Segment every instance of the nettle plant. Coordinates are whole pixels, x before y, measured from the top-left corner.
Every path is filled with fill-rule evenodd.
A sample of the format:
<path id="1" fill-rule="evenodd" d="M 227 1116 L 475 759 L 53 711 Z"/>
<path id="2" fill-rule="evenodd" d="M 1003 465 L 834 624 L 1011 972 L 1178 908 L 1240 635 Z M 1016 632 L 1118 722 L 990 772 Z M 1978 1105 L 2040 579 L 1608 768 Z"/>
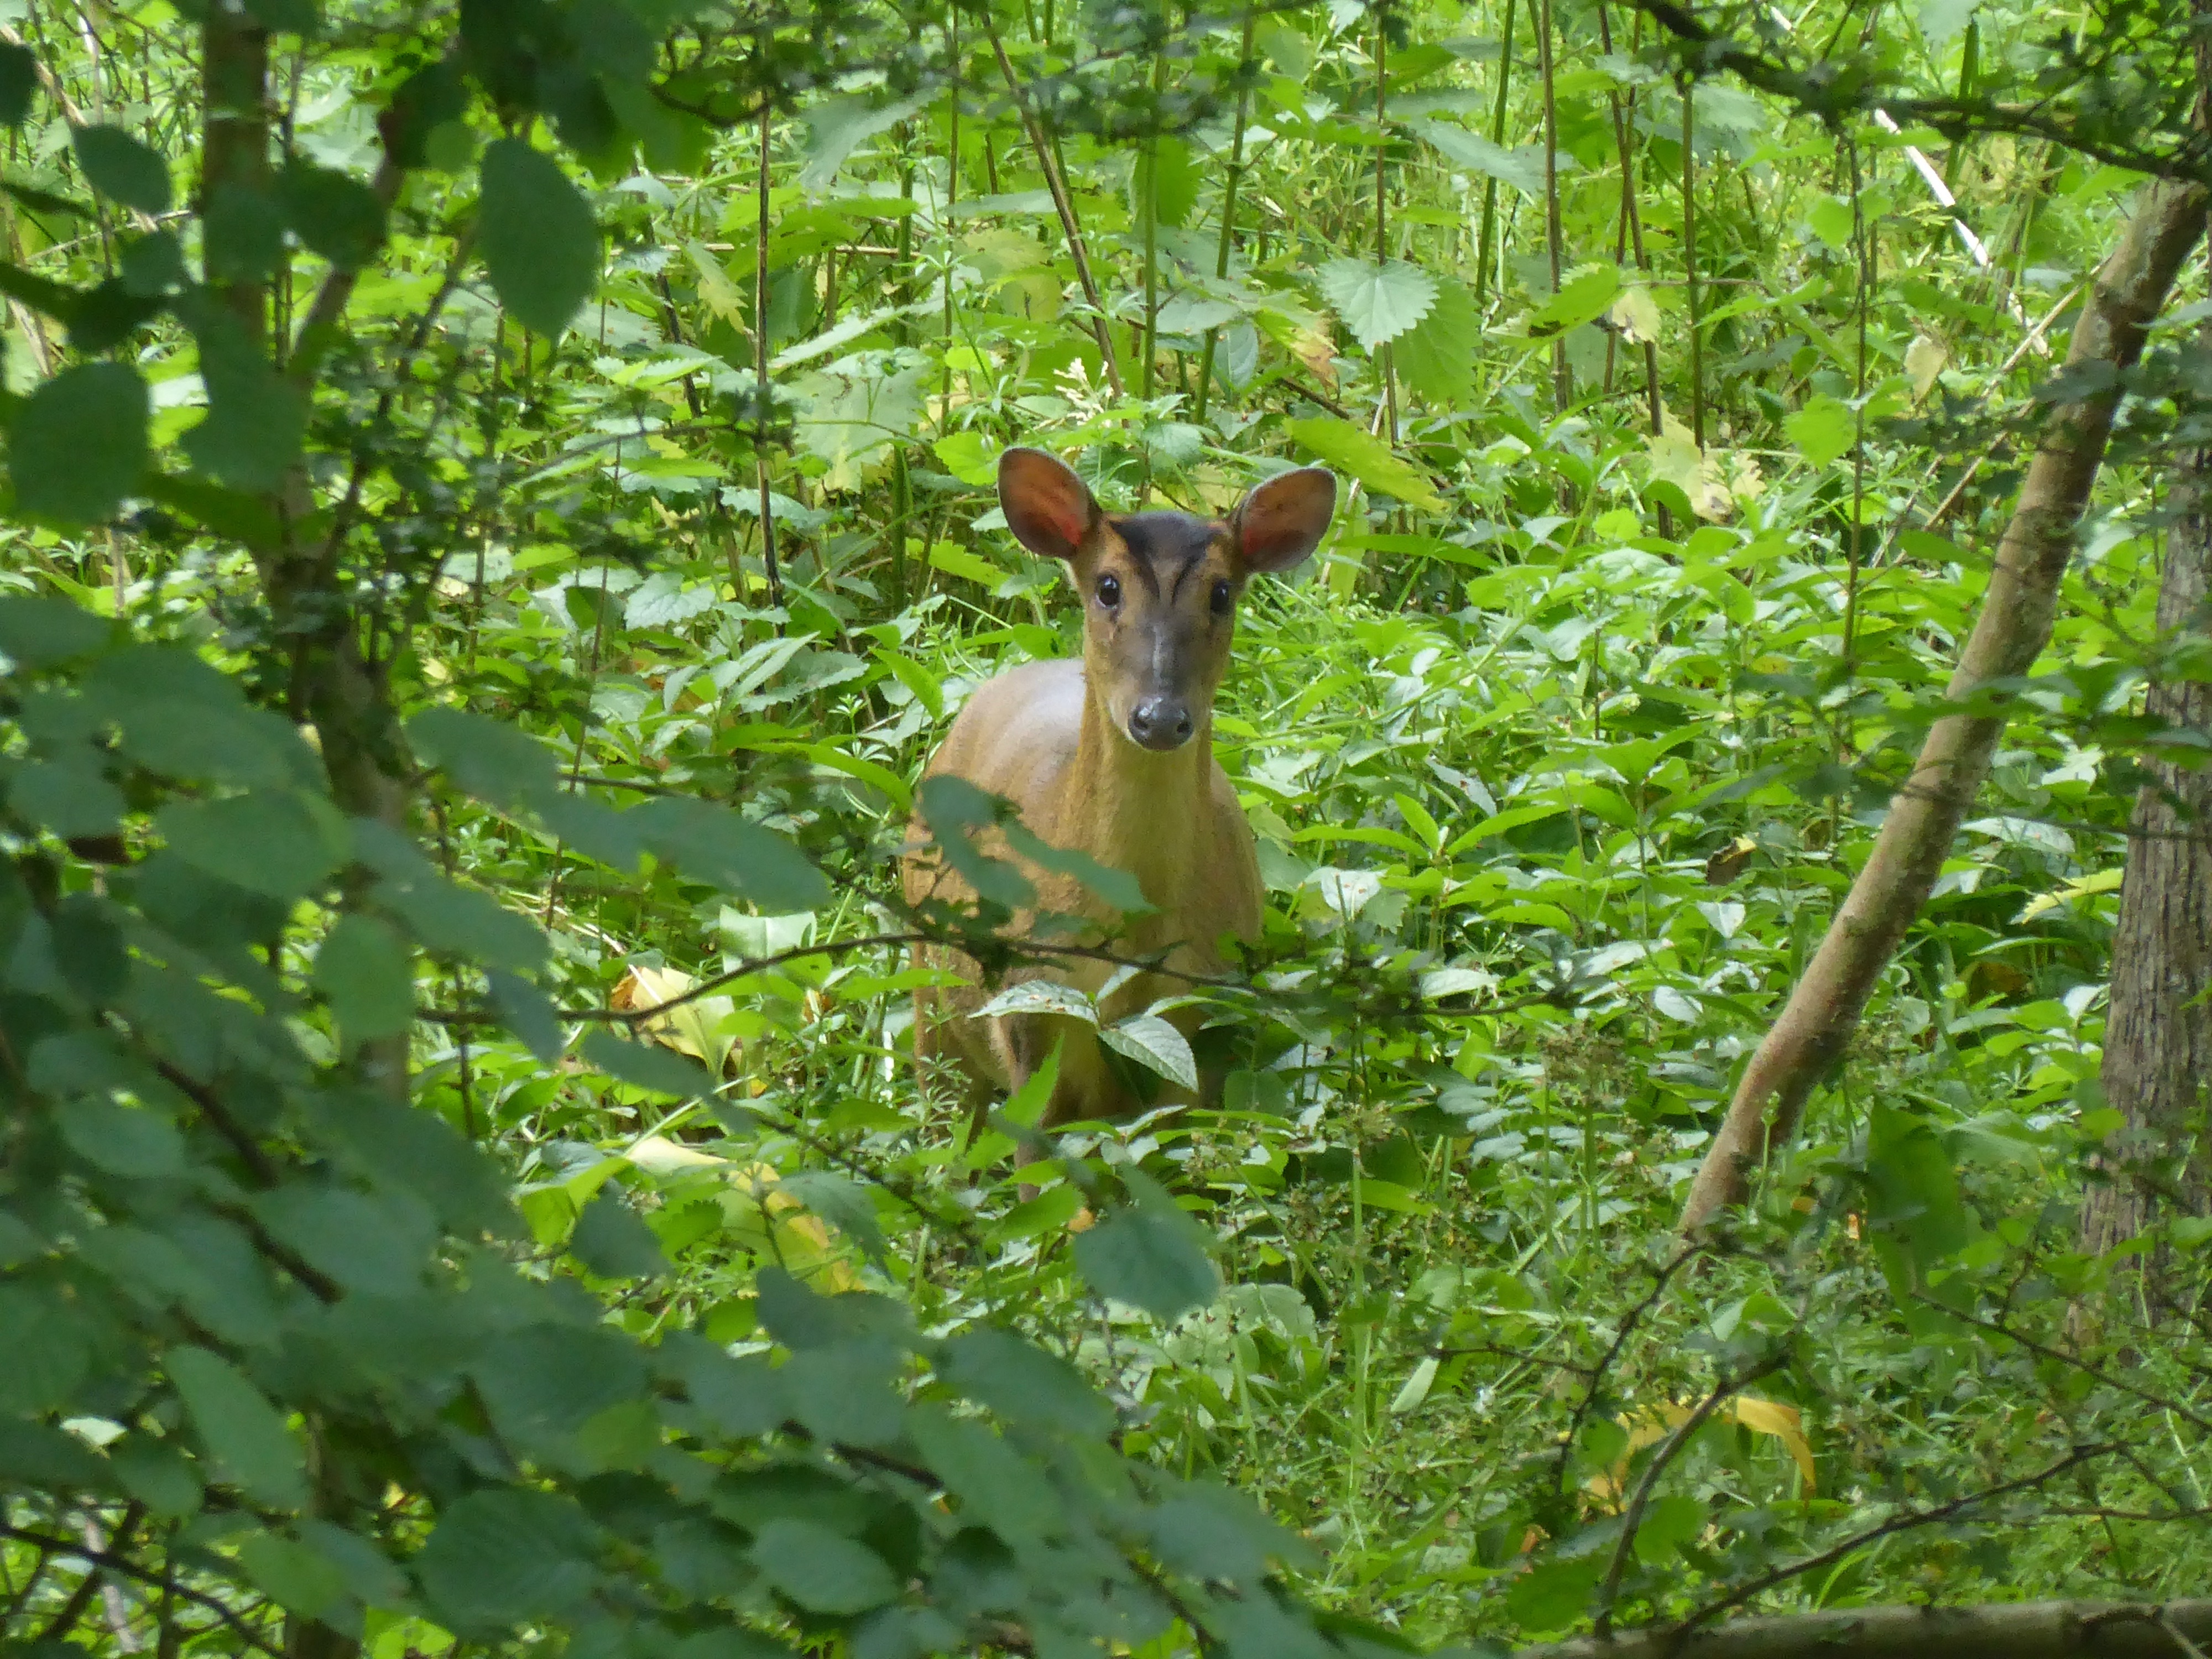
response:
<path id="1" fill-rule="evenodd" d="M 159 88 L 173 133 L 202 110 L 204 127 L 172 158 L 74 106 L 25 49 L 0 53 L 0 117 L 64 139 L 97 202 L 61 201 L 108 236 L 112 267 L 78 287 L 0 267 L 10 301 L 66 332 L 66 363 L 9 407 L 12 528 L 155 549 L 180 605 L 133 605 L 137 627 L 48 596 L 0 599 L 0 1059 L 8 1102 L 0 1136 L 0 1526 L 6 1641 L 310 1656 L 549 1642 L 592 1654 L 775 1652 L 835 1638 L 884 1658 L 989 1644 L 1049 1655 L 1146 1642 L 1277 1656 L 1394 1650 L 1387 1634 L 1310 1615 L 1277 1576 L 1302 1547 L 1243 1500 L 1121 1456 L 1115 1411 L 1066 1362 L 1001 1330 L 928 1336 L 882 1297 L 823 1295 L 772 1268 L 757 1287 L 761 1332 L 744 1357 L 665 1319 L 644 1340 L 612 1323 L 560 1256 L 602 1279 L 647 1285 L 668 1265 L 652 1231 L 611 1192 L 538 1244 L 473 1130 L 421 1106 L 410 1038 L 426 1015 L 463 1034 L 503 1024 L 552 1072 L 570 1033 L 544 987 L 550 948 L 538 920 L 451 880 L 439 854 L 460 795 L 621 875 L 673 866 L 696 889 L 787 908 L 814 901 L 824 880 L 793 842 L 720 805 L 670 795 L 624 812 L 565 789 L 551 749 L 499 723 L 427 702 L 409 634 L 501 477 L 465 416 L 484 377 L 542 370 L 599 276 L 600 238 L 564 153 L 601 174 L 690 145 L 884 49 L 899 74 L 922 72 L 902 21 L 860 6 L 738 19 L 651 5 L 465 5 L 454 21 L 266 1 L 198 15 L 197 70 Z M 1142 1183 L 1088 1238 L 1081 1258 L 1115 1294 L 1169 1317 L 1211 1294 L 1214 1273 L 1174 1206 Z M 299 155 L 272 117 L 306 77 L 354 89 L 374 162 L 353 173 Z M 714 1091 L 703 1070 L 598 1030 L 581 1066 L 678 1097 Z M 503 357 L 455 350 L 438 319 L 465 302 L 497 313 Z M 183 431 L 149 381 L 198 368 L 207 411 Z M 200 187 L 181 211 L 175 179 L 196 153 Z M 455 1006 L 417 1006 L 433 981 Z"/>

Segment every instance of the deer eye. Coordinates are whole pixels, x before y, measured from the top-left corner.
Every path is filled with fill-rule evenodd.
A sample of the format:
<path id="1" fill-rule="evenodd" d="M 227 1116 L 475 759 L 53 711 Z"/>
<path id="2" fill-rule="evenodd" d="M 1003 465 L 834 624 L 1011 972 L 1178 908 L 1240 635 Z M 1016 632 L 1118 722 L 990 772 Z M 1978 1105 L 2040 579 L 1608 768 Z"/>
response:
<path id="1" fill-rule="evenodd" d="M 1212 612 L 1217 617 L 1227 615 L 1232 607 L 1233 593 L 1231 583 L 1224 580 L 1215 581 L 1211 592 L 1210 599 Z"/>
<path id="2" fill-rule="evenodd" d="M 1117 608 L 1121 601 L 1121 585 L 1117 577 L 1109 573 L 1098 577 L 1096 587 L 1097 598 L 1101 605 L 1109 610 Z"/>

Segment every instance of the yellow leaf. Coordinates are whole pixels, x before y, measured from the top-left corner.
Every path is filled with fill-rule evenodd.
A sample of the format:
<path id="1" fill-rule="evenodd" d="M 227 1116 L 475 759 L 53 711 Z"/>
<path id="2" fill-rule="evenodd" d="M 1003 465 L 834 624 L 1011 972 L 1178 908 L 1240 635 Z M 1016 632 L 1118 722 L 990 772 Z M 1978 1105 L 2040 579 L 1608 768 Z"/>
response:
<path id="1" fill-rule="evenodd" d="M 724 995 L 695 998 L 642 1023 L 642 1032 L 655 1041 L 697 1059 L 718 1077 L 723 1074 L 737 1041 L 731 1028 L 735 1012 L 733 1000 Z M 690 994 L 699 982 L 691 976 L 673 969 L 634 965 L 610 996 L 611 1006 L 622 1011 L 656 1007 Z"/>
<path id="2" fill-rule="evenodd" d="M 1795 1461 L 1808 1490 L 1817 1485 L 1817 1473 L 1810 1445 L 1802 1429 L 1802 1413 L 1795 1407 L 1749 1396 L 1738 1396 L 1723 1409 L 1748 1431 L 1780 1439 Z"/>
<path id="3" fill-rule="evenodd" d="M 1750 1396 L 1736 1396 L 1720 1406 L 1713 1415 L 1733 1420 L 1753 1432 L 1780 1439 L 1796 1465 L 1808 1491 L 1817 1484 L 1817 1472 L 1809 1443 L 1802 1430 L 1802 1414 L 1796 1407 Z M 1627 1431 L 1627 1446 L 1619 1463 L 1585 1482 L 1586 1489 L 1602 1502 L 1619 1504 L 1624 1497 L 1629 1461 L 1636 1452 L 1663 1439 L 1690 1418 L 1692 1407 L 1668 1401 L 1616 1419 Z"/>
<path id="4" fill-rule="evenodd" d="M 2027 921 L 2076 899 L 2117 890 L 2121 886 L 2124 872 L 2123 866 L 2114 867 L 2068 881 L 2054 892 L 2039 895 L 2030 900 L 2015 918 L 2015 924 Z"/>
<path id="5" fill-rule="evenodd" d="M 1607 315 L 1624 339 L 1633 344 L 1657 341 L 1661 325 L 1658 307 L 1649 290 L 1641 286 L 1632 286 L 1623 290 L 1610 308 Z"/>
<path id="6" fill-rule="evenodd" d="M 1905 372 L 1911 380 L 1916 401 L 1925 398 L 1948 361 L 1948 350 L 1941 342 L 1925 333 L 1915 337 L 1905 353 L 1903 362 Z"/>

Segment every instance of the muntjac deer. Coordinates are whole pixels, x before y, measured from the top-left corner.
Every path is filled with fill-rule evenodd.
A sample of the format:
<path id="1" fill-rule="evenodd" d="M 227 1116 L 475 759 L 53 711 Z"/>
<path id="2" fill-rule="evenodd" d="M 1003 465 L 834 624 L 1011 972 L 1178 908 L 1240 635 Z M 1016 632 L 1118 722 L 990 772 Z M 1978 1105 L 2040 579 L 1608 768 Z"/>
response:
<path id="1" fill-rule="evenodd" d="M 1135 921 L 1117 948 L 1185 975 L 1219 973 L 1223 940 L 1257 941 L 1262 924 L 1262 893 L 1252 831 L 1211 746 L 1212 702 L 1230 659 L 1237 602 L 1253 574 L 1288 572 L 1314 553 L 1334 513 L 1336 480 L 1318 467 L 1286 471 L 1253 488 L 1224 523 L 1170 511 L 1108 515 L 1073 471 L 1042 451 L 1017 447 L 1001 456 L 997 489 L 1009 529 L 1032 552 L 1066 562 L 1085 610 L 1083 658 L 1032 662 L 992 679 L 974 691 L 928 768 L 1012 801 L 1036 836 L 1134 876 L 1152 910 Z M 1127 1118 L 1151 1104 L 1190 1103 L 1190 1092 L 1167 1084 L 1150 1103 L 1132 1092 L 1090 1024 L 1066 1016 L 1030 1012 L 976 1018 L 986 997 L 975 964 L 956 951 L 924 950 L 921 959 L 962 973 L 970 985 L 916 994 L 916 1055 L 953 1057 L 969 1076 L 980 1111 L 991 1090 L 1018 1090 L 1060 1042 L 1060 1069 L 1039 1126 Z M 1012 920 L 1019 934 L 1042 912 L 1111 922 L 1120 916 L 1074 878 L 1015 860 L 1036 891 L 1035 909 Z M 909 854 L 903 871 L 907 899 L 969 899 L 972 890 L 929 850 Z M 1116 986 L 1098 1010 L 1107 1024 L 1189 987 L 1172 975 L 1143 972 Z M 1066 957 L 1060 966 L 1023 968 L 1008 978 L 1053 978 L 1095 995 L 1115 970 L 1109 962 Z M 1204 1016 L 1187 1007 L 1169 1015 L 1188 1040 Z"/>

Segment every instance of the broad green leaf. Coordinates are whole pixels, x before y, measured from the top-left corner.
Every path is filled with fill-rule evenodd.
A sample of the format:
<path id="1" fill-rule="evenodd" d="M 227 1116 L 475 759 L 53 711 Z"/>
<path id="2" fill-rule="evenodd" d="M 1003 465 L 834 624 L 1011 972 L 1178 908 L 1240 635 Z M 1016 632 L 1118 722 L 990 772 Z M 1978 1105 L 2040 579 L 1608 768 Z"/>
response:
<path id="1" fill-rule="evenodd" d="M 308 249 L 343 270 L 358 269 L 373 259 L 386 237 L 386 211 L 374 191 L 365 183 L 349 174 L 295 159 L 279 177 L 277 188 L 286 222 Z"/>
<path id="2" fill-rule="evenodd" d="M 471 1493 L 447 1508 L 413 1564 L 415 1575 L 442 1620 L 458 1629 L 489 1635 L 521 1621 L 569 1616 L 584 1605 L 596 1580 L 597 1530 L 572 1498 L 526 1488 L 495 1487 Z"/>
<path id="3" fill-rule="evenodd" d="M 21 125 L 28 114 L 37 87 L 36 58 L 27 48 L 12 43 L 0 44 L 0 124 L 13 128 Z"/>
<path id="4" fill-rule="evenodd" d="M 1849 405 L 1832 395 L 1820 394 L 1808 399 L 1803 407 L 1786 418 L 1784 426 L 1791 441 L 1808 462 L 1815 466 L 1826 466 L 1848 453 L 1856 441 L 1854 416 Z"/>
<path id="5" fill-rule="evenodd" d="M 327 999 L 349 1044 L 404 1032 L 414 1022 L 415 1005 L 412 957 L 404 940 L 382 919 L 362 913 L 343 916 L 323 940 L 315 958 L 313 982 Z"/>
<path id="6" fill-rule="evenodd" d="M 104 197 L 153 217 L 167 213 L 171 204 L 171 181 L 167 166 L 161 157 L 134 136 L 115 125 L 95 125 L 73 128 L 70 138 L 77 162 L 93 189 Z"/>
<path id="7" fill-rule="evenodd" d="M 343 1599 L 347 1587 L 336 1567 L 300 1541 L 264 1530 L 249 1534 L 236 1544 L 238 1559 L 251 1580 L 282 1607 L 313 1619 L 331 1611 Z"/>
<path id="8" fill-rule="evenodd" d="M 526 327 L 555 337 L 565 329 L 599 283 L 601 257 L 599 232 L 590 205 L 553 158 L 518 138 L 501 138 L 488 146 L 482 161 L 478 240 L 491 283 L 507 311 Z"/>
<path id="9" fill-rule="evenodd" d="M 654 1092 L 685 1099 L 714 1094 L 716 1080 L 696 1062 L 666 1048 L 646 1043 L 629 1042 L 604 1030 L 588 1033 L 580 1046 L 580 1058 L 620 1080 Z"/>
<path id="10" fill-rule="evenodd" d="M 24 761 L 5 775 L 7 797 L 13 808 L 30 821 L 67 840 L 114 833 L 127 805 L 119 789 L 104 775 L 91 755 L 81 753 L 55 762 Z"/>
<path id="11" fill-rule="evenodd" d="M 1530 332 L 1543 334 L 1563 332 L 1594 320 L 1607 311 L 1620 291 L 1620 269 L 1610 264 L 1596 264 L 1564 276 L 1559 290 L 1529 315 L 1528 325 Z"/>
<path id="12" fill-rule="evenodd" d="M 9 464 L 18 505 L 24 513 L 67 525 L 86 524 L 106 518 L 138 484 L 148 466 L 149 400 L 146 385 L 136 370 L 121 363 L 94 362 L 71 367 L 35 390 L 16 414 L 11 431 Z"/>
<path id="13" fill-rule="evenodd" d="M 933 447 L 939 460 L 952 475 L 963 482 L 981 488 L 991 487 L 995 482 L 998 445 L 981 433 L 970 430 L 957 432 L 936 441 Z"/>
<path id="14" fill-rule="evenodd" d="M 278 1509 L 297 1508 L 307 1500 L 301 1449 L 268 1398 L 230 1362 L 204 1347 L 184 1346 L 171 1348 L 166 1363 L 200 1442 L 224 1475 L 253 1501 Z"/>
<path id="15" fill-rule="evenodd" d="M 852 94 L 816 101 L 806 112 L 805 160 L 799 176 L 799 185 L 808 195 L 817 196 L 825 191 L 847 159 L 866 140 L 912 117 L 928 102 L 928 94 L 920 93 L 878 103 L 872 94 Z"/>
<path id="16" fill-rule="evenodd" d="M 1546 186 L 1542 149 L 1534 144 L 1510 150 L 1452 123 L 1432 119 L 1415 119 L 1406 124 L 1408 130 L 1431 145 L 1454 164 L 1476 174 L 1509 184 L 1529 197 L 1541 198 Z M 1563 155 L 1559 159 L 1563 169 L 1571 161 Z"/>
<path id="17" fill-rule="evenodd" d="M 38 668 L 94 652 L 113 641 L 117 630 L 112 623 L 65 600 L 49 597 L 16 594 L 0 599 L 0 653 L 13 664 Z"/>
<path id="18" fill-rule="evenodd" d="M 0 1369 L 0 1412 L 38 1416 L 65 1407 L 89 1370 L 92 1356 L 79 1321 L 63 1299 L 59 1285 L 0 1285 L 0 1331 L 5 1331 L 9 1358 Z"/>
<path id="19" fill-rule="evenodd" d="M 1076 1237 L 1073 1249 L 1078 1267 L 1096 1291 L 1168 1321 L 1212 1301 L 1219 1291 L 1219 1276 L 1206 1252 L 1203 1231 L 1153 1182 L 1131 1170 L 1124 1177 L 1137 1200 Z"/>
<path id="20" fill-rule="evenodd" d="M 208 398 L 207 416 L 183 435 L 182 445 L 196 467 L 221 483 L 247 493 L 268 491 L 280 483 L 300 454 L 307 411 L 307 394 L 279 375 L 235 314 L 210 302 L 190 307 Z"/>
<path id="21" fill-rule="evenodd" d="M 856 1614 L 896 1598 L 899 1583 L 879 1556 L 857 1541 L 811 1520 L 787 1518 L 771 1521 L 757 1530 L 750 1557 L 769 1583 L 799 1607 L 809 1612 L 834 1614 Z"/>
<path id="22" fill-rule="evenodd" d="M 106 1099 L 77 1100 L 63 1109 L 62 1124 L 64 1138 L 85 1161 L 112 1174 L 131 1178 L 155 1178 L 176 1176 L 185 1169 L 185 1140 L 173 1124 L 152 1109 Z"/>
<path id="23" fill-rule="evenodd" d="M 1445 506 L 1426 476 L 1397 456 L 1386 443 L 1351 422 L 1329 416 L 1286 421 L 1284 428 L 1295 441 L 1325 462 L 1352 477 L 1371 492 L 1426 508 L 1440 510 Z"/>
<path id="24" fill-rule="evenodd" d="M 470 1370 L 501 1431 L 532 1447 L 550 1447 L 575 1434 L 600 1413 L 640 1397 L 647 1389 L 645 1358 L 629 1337 L 601 1326 L 538 1323 L 499 1335 L 471 1363 Z"/>
<path id="25" fill-rule="evenodd" d="M 182 1517 L 198 1510 L 204 1498 L 204 1486 L 198 1471 L 173 1439 L 160 1439 L 143 1432 L 129 1433 L 106 1449 L 108 1460 L 126 1490 L 155 1515 L 165 1518 Z"/>
<path id="26" fill-rule="evenodd" d="M 1437 283 L 1425 272 L 1404 260 L 1392 259 L 1381 263 L 1341 258 L 1328 262 L 1316 274 L 1323 291 L 1355 338 L 1368 350 L 1403 336 L 1429 314 L 1437 297 Z"/>
<path id="27" fill-rule="evenodd" d="M 458 708 L 433 706 L 410 717 L 407 727 L 409 741 L 421 759 L 446 771 L 460 788 L 492 805 L 508 809 L 533 805 L 557 791 L 557 760 L 551 749 L 514 726 Z"/>
<path id="28" fill-rule="evenodd" d="M 828 1222 L 858 1245 L 869 1258 L 884 1266 L 884 1238 L 868 1189 L 848 1177 L 830 1170 L 804 1170 L 786 1176 L 778 1183 L 780 1190 L 798 1200 L 807 1210 Z"/>
<path id="29" fill-rule="evenodd" d="M 222 799 L 173 803 L 156 815 L 155 826 L 173 852 L 195 866 L 248 891 L 289 902 L 307 895 L 339 866 L 348 846 L 343 823 L 327 804 L 300 792 L 261 790 Z"/>
<path id="30" fill-rule="evenodd" d="M 569 1251 L 590 1273 L 603 1278 L 653 1278 L 667 1272 L 669 1263 L 654 1233 L 613 1190 L 604 1188 L 580 1213 L 568 1243 Z"/>
<path id="31" fill-rule="evenodd" d="M 1109 1048 L 1135 1060 L 1163 1077 L 1191 1091 L 1199 1087 L 1195 1063 L 1188 1042 L 1179 1030 L 1165 1019 L 1149 1013 L 1130 1017 L 1101 1030 L 1101 1039 Z"/>
<path id="32" fill-rule="evenodd" d="M 1007 571 L 951 542 L 939 542 L 929 550 L 929 563 L 933 568 L 994 590 L 1007 575 Z"/>
<path id="33" fill-rule="evenodd" d="M 711 802 L 665 796 L 630 812 L 652 850 L 695 877 L 747 899 L 769 914 L 811 910 L 828 900 L 830 887 L 819 871 L 786 837 Z"/>
<path id="34" fill-rule="evenodd" d="M 1032 1423 L 1075 1436 L 1095 1437 L 1105 1434 L 1114 1423 L 1112 1408 L 1073 1365 L 1011 1333 L 983 1326 L 951 1340 L 939 1368 L 941 1375 L 963 1395 L 985 1405 L 1009 1421 Z"/>
<path id="35" fill-rule="evenodd" d="M 1484 327 L 1480 310 L 1466 286 L 1452 279 L 1437 281 L 1436 303 L 1417 326 L 1393 343 L 1393 365 L 1405 383 L 1433 404 L 1449 409 L 1465 404 L 1474 394 Z"/>

